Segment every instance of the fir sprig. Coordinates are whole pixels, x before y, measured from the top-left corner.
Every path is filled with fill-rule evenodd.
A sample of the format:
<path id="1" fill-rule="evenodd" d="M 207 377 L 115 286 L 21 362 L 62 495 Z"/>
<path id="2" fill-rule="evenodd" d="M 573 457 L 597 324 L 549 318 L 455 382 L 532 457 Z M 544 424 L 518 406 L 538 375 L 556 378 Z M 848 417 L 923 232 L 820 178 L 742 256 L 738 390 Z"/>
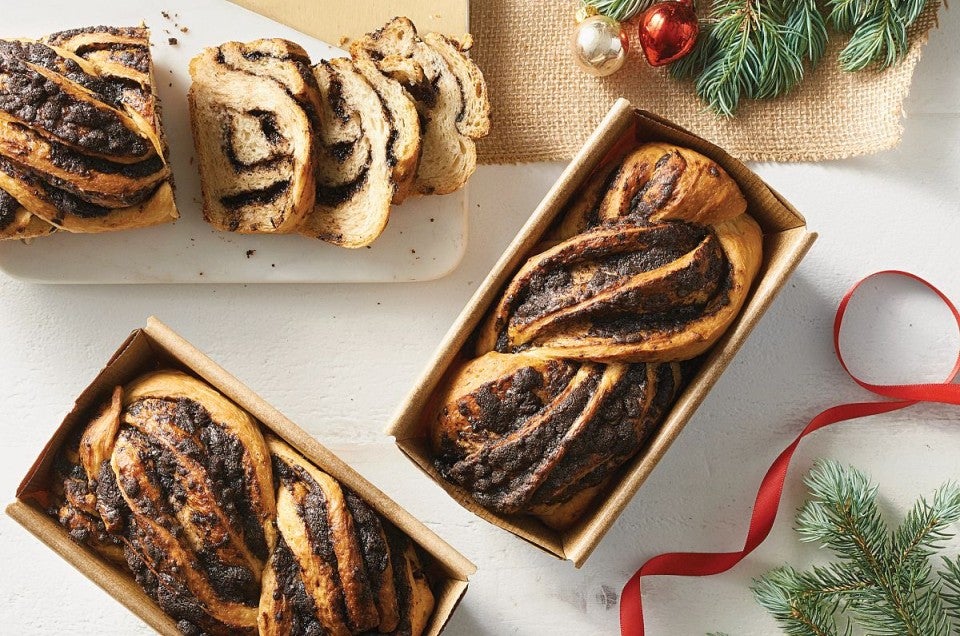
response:
<path id="1" fill-rule="evenodd" d="M 817 0 L 712 0 L 710 11 L 701 24 L 701 31 L 694 51 L 671 66 L 673 77 L 695 79 L 698 95 L 718 114 L 730 116 L 736 112 L 741 99 L 762 99 L 780 96 L 790 91 L 801 81 L 806 70 L 816 67 L 824 56 L 828 39 L 828 24 L 839 32 L 850 34 L 850 39 L 839 55 L 839 64 L 845 71 L 860 71 L 874 66 L 883 69 L 899 61 L 909 49 L 908 29 L 920 15 L 929 0 L 822 0 L 820 5 Z M 617 0 L 594 0 L 613 3 Z"/>
<path id="2" fill-rule="evenodd" d="M 908 30 L 925 8 L 927 0 L 829 0 L 830 13 L 828 18 L 832 26 L 839 31 L 852 34 L 848 45 L 841 51 L 839 60 L 842 69 L 849 71 L 863 70 L 875 62 L 881 69 L 892 65 L 906 54 L 909 45 Z"/>
<path id="3" fill-rule="evenodd" d="M 876 489 L 862 472 L 831 461 L 818 462 L 805 481 L 811 496 L 798 513 L 795 526 L 802 541 L 816 543 L 834 553 L 839 561 L 801 573 L 788 566 L 772 571 L 756 582 L 753 589 L 758 602 L 769 611 L 789 636 L 848 636 L 856 623 L 872 636 L 948 636 L 960 626 L 960 560 L 943 559 L 944 567 L 934 576 L 931 558 L 953 535 L 949 527 L 960 519 L 960 486 L 951 482 L 938 489 L 931 500 L 919 499 L 896 530 L 889 531 L 880 514 Z M 838 625 L 840 617 L 844 619 L 843 630 Z"/>
<path id="4" fill-rule="evenodd" d="M 701 98 L 718 114 L 733 116 L 742 98 L 759 99 L 775 97 L 791 90 L 803 77 L 805 59 L 815 63 L 822 57 L 826 44 L 825 24 L 814 0 L 714 0 L 710 13 L 702 26 L 697 45 L 690 55 L 674 64 L 671 70 L 675 77 L 696 79 L 696 89 Z"/>

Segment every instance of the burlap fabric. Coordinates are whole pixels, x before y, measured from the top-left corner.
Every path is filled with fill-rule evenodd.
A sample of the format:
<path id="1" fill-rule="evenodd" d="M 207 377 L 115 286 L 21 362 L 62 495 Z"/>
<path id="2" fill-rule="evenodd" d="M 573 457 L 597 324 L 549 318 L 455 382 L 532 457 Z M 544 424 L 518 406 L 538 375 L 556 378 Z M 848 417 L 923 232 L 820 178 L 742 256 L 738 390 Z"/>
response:
<path id="1" fill-rule="evenodd" d="M 902 105 L 931 27 L 935 25 L 940 0 L 933 0 L 913 28 L 909 53 L 901 63 L 883 72 L 844 73 L 835 62 L 846 38 L 833 34 L 826 57 L 791 94 L 775 100 L 743 102 L 735 118 L 723 119 L 706 110 L 695 94 L 691 83 L 672 80 L 664 70 L 650 68 L 643 59 L 633 28 L 629 61 L 614 77 L 595 79 L 575 67 L 568 48 L 573 26 L 574 0 L 471 0 L 471 26 L 476 42 L 473 54 L 489 84 L 493 117 L 492 133 L 478 145 L 482 163 L 502 163 L 568 160 L 577 150 L 617 97 L 625 97 L 637 106 L 659 114 L 717 144 L 744 160 L 819 161 L 873 153 L 896 146 L 902 136 Z"/>

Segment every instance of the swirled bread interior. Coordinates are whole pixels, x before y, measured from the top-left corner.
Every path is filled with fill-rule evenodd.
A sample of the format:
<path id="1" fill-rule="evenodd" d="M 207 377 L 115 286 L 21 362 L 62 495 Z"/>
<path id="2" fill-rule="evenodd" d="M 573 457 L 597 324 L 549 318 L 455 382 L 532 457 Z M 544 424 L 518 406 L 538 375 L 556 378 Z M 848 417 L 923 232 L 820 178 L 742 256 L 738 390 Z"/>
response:
<path id="1" fill-rule="evenodd" d="M 282 233 L 295 231 L 312 210 L 316 196 L 314 170 L 318 129 L 318 92 L 305 51 L 293 42 L 275 39 L 257 41 L 246 44 L 231 42 L 206 50 L 190 62 L 192 83 L 189 94 L 192 128 L 199 159 L 205 219 L 219 229 L 247 233 Z"/>
<path id="2" fill-rule="evenodd" d="M 421 38 L 414 24 L 408 18 L 398 17 L 380 29 L 353 42 L 350 51 L 356 57 L 364 57 L 374 62 L 381 72 L 401 84 L 416 104 L 423 127 L 423 143 L 420 162 L 414 181 L 415 188 L 421 193 L 445 194 L 459 189 L 474 171 L 476 164 L 475 139 L 485 136 L 489 129 L 489 105 L 482 73 L 465 55 L 471 43 L 468 37 L 461 41 L 433 34 Z"/>

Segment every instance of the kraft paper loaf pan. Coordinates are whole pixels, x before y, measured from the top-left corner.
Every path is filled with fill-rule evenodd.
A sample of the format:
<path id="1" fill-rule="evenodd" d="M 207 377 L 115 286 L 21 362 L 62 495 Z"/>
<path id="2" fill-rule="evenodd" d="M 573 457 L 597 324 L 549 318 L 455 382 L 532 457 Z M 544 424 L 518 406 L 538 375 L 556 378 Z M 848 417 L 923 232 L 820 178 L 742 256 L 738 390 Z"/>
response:
<path id="1" fill-rule="evenodd" d="M 115 386 L 126 384 L 143 373 L 159 368 L 176 368 L 204 380 L 253 416 L 266 428 L 300 451 L 307 459 L 351 489 L 422 548 L 425 555 L 424 567 L 430 576 L 436 599 L 434 612 L 424 634 L 435 636 L 441 632 L 467 588 L 468 578 L 476 569 L 474 565 L 308 434 L 160 321 L 150 317 L 145 328 L 134 331 L 113 355 L 105 367 L 82 393 L 28 472 L 17 491 L 16 500 L 6 508 L 9 515 L 159 633 L 172 636 L 180 633 L 175 624 L 136 583 L 129 572 L 113 566 L 93 551 L 73 541 L 59 523 L 45 512 L 50 471 L 58 451 L 74 429 L 85 425 L 95 410 L 109 398 Z"/>
<path id="2" fill-rule="evenodd" d="M 648 112 L 634 109 L 627 100 L 620 99 L 580 150 L 474 294 L 445 337 L 429 365 L 398 410 L 387 430 L 404 453 L 468 510 L 580 568 L 687 423 L 817 237 L 808 231 L 803 216 L 743 164 L 716 146 L 674 124 Z M 660 426 L 641 451 L 621 470 L 607 489 L 599 495 L 592 508 L 576 525 L 565 531 L 552 530 L 534 517 L 496 514 L 476 504 L 466 491 L 444 480 L 433 465 L 428 435 L 429 424 L 425 419 L 433 393 L 453 363 L 459 361 L 474 332 L 510 280 L 567 205 L 600 166 L 620 160 L 630 150 L 645 141 L 663 141 L 694 149 L 716 161 L 735 179 L 748 200 L 748 210 L 764 230 L 764 259 L 748 298 L 736 321 L 702 360 L 698 370 Z"/>

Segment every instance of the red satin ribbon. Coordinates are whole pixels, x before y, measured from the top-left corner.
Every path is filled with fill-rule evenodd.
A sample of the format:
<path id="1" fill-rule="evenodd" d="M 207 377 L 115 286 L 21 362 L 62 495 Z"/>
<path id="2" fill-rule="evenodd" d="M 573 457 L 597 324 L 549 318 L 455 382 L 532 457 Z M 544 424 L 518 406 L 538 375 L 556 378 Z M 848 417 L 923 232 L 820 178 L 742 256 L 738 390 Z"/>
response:
<path id="1" fill-rule="evenodd" d="M 815 416 L 795 440 L 778 456 L 762 480 L 755 502 L 748 533 L 742 551 L 721 553 L 667 553 L 651 558 L 627 582 L 621 593 L 620 618 L 622 636 L 645 636 L 640 582 L 642 577 L 652 575 L 705 576 L 724 572 L 735 566 L 763 542 L 771 530 L 776 517 L 788 468 L 794 452 L 804 437 L 829 425 L 858 418 L 899 410 L 921 402 L 930 402 L 960 405 L 960 385 L 953 383 L 960 371 L 960 352 L 951 373 L 943 383 L 922 384 L 878 385 L 863 381 L 852 373 L 843 359 L 839 341 L 842 323 L 849 302 L 859 288 L 868 280 L 883 275 L 893 275 L 905 277 L 921 283 L 935 293 L 951 311 L 960 331 L 960 312 L 947 296 L 929 282 L 913 274 L 897 270 L 884 270 L 870 275 L 853 285 L 844 295 L 839 305 L 833 326 L 833 339 L 837 357 L 845 372 L 860 386 L 891 401 L 854 403 L 832 407 Z"/>

